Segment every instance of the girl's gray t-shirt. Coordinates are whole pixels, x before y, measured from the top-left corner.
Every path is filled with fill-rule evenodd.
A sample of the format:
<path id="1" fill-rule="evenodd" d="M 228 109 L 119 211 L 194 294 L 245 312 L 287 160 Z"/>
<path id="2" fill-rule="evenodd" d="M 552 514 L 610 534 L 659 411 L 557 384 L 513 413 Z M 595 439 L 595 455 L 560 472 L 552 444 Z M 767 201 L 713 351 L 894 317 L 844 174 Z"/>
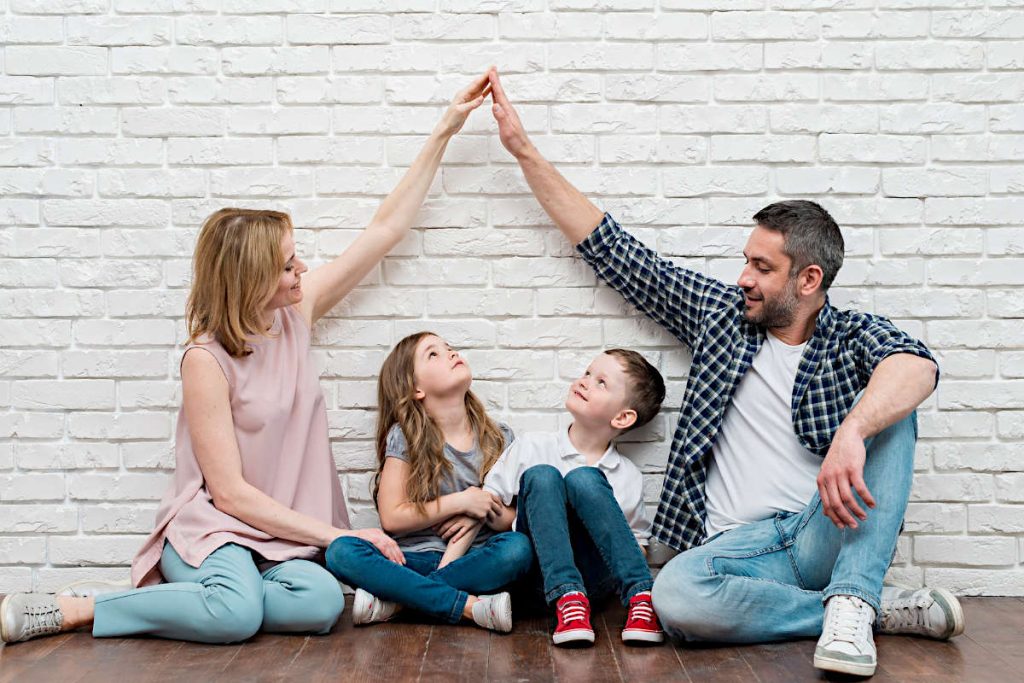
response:
<path id="1" fill-rule="evenodd" d="M 477 443 L 469 452 L 459 451 L 446 442 L 443 453 L 452 466 L 451 475 L 443 478 L 439 485 L 439 496 L 458 492 L 470 487 L 481 485 L 480 468 L 484 456 Z M 444 552 L 447 542 L 436 534 L 431 527 L 420 530 L 393 536 L 402 550 L 409 552 L 434 551 Z M 392 457 L 409 462 L 408 444 L 400 427 L 395 423 L 388 432 L 385 449 L 386 457 Z M 472 546 L 480 546 L 497 533 L 485 524 L 480 530 Z M 498 423 L 505 438 L 506 447 L 514 441 L 514 435 L 511 429 L 504 423 Z"/>

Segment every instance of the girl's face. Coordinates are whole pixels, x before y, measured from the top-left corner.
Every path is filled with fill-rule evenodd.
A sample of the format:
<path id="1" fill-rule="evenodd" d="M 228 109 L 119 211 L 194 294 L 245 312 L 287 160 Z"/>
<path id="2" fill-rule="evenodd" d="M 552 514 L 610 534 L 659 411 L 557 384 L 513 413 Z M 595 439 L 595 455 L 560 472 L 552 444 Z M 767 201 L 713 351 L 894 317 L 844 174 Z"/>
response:
<path id="1" fill-rule="evenodd" d="M 295 245 L 293 236 L 289 230 L 281 238 L 281 248 L 285 263 L 281 276 L 266 308 L 270 310 L 298 303 L 303 299 L 303 293 L 301 287 L 301 275 L 309 269 L 295 252 Z"/>
<path id="2" fill-rule="evenodd" d="M 469 388 L 472 378 L 469 367 L 456 350 L 452 349 L 443 339 L 429 334 L 418 342 L 414 354 L 415 397 L 420 400 L 429 397 L 438 398 L 453 394 L 464 394 Z"/>

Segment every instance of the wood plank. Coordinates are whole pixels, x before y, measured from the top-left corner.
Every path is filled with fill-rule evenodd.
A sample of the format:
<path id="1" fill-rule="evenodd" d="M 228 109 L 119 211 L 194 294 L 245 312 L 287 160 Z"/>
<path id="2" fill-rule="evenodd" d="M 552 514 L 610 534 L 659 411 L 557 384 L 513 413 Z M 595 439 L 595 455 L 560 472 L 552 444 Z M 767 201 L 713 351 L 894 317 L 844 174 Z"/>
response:
<path id="1" fill-rule="evenodd" d="M 644 681 L 648 683 L 657 683 L 661 681 L 685 681 L 692 680 L 687 674 L 670 642 L 648 645 L 625 645 L 621 639 L 621 631 L 625 622 L 626 610 L 618 603 L 598 613 L 595 625 L 608 634 L 610 639 L 615 644 L 612 650 L 618 665 L 618 669 L 624 681 Z"/>
<path id="2" fill-rule="evenodd" d="M 287 679 L 286 671 L 291 663 L 305 648 L 309 639 L 325 637 L 319 636 L 292 634 L 270 634 L 261 632 L 241 645 L 241 650 L 231 665 L 229 672 L 232 677 L 240 680 L 281 681 Z"/>
<path id="3" fill-rule="evenodd" d="M 476 681 L 487 676 L 491 639 L 495 640 L 497 649 L 505 646 L 500 641 L 509 637 L 501 634 L 495 634 L 474 625 L 461 624 L 459 625 L 439 625 L 433 629 L 419 674 L 421 680 Z"/>
<path id="4" fill-rule="evenodd" d="M 549 628 L 549 617 L 541 612 L 517 618 L 512 634 L 490 637 L 487 680 L 499 682 L 504 681 L 530 681 L 545 682 L 555 680 Z"/>
<path id="5" fill-rule="evenodd" d="M 813 656 L 816 640 L 801 640 L 778 643 L 770 643 L 744 646 L 739 650 L 746 662 L 755 673 L 758 680 L 767 683 L 789 683 L 793 681 L 814 680 L 820 677 L 823 673 L 813 667 Z"/>
<path id="6" fill-rule="evenodd" d="M 8 683 L 25 680 L 25 672 L 37 663 L 47 657 L 75 636 L 71 633 L 65 633 L 49 637 L 36 639 L 18 643 L 0 645 L 0 683 Z"/>
<path id="7" fill-rule="evenodd" d="M 746 683 L 757 678 L 756 673 L 744 657 L 740 646 L 696 643 L 675 643 L 673 648 L 683 668 L 692 681 L 721 681 L 725 683 Z"/>

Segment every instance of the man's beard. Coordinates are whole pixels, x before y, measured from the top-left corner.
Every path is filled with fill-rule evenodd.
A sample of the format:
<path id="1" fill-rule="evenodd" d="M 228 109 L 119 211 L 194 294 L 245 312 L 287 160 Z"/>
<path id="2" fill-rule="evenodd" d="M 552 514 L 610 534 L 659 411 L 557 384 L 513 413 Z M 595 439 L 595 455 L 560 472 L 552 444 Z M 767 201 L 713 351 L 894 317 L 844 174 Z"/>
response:
<path id="1" fill-rule="evenodd" d="M 783 290 L 776 296 L 772 298 L 765 297 L 762 301 L 761 312 L 756 315 L 746 312 L 746 319 L 751 323 L 768 328 L 786 327 L 794 321 L 798 300 L 796 292 L 796 277 L 789 280 Z"/>

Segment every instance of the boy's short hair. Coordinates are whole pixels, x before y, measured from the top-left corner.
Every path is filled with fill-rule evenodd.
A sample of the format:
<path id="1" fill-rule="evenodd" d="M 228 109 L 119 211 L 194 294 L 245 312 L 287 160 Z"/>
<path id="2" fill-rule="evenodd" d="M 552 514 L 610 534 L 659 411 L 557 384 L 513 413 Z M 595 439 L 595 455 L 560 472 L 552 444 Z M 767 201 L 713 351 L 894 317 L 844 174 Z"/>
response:
<path id="1" fill-rule="evenodd" d="M 615 348 L 604 351 L 605 354 L 613 356 L 619 361 L 630 380 L 627 399 L 629 408 L 637 412 L 637 420 L 630 429 L 640 427 L 652 420 L 659 411 L 666 394 L 664 381 L 659 371 L 640 354 L 628 349 Z"/>

